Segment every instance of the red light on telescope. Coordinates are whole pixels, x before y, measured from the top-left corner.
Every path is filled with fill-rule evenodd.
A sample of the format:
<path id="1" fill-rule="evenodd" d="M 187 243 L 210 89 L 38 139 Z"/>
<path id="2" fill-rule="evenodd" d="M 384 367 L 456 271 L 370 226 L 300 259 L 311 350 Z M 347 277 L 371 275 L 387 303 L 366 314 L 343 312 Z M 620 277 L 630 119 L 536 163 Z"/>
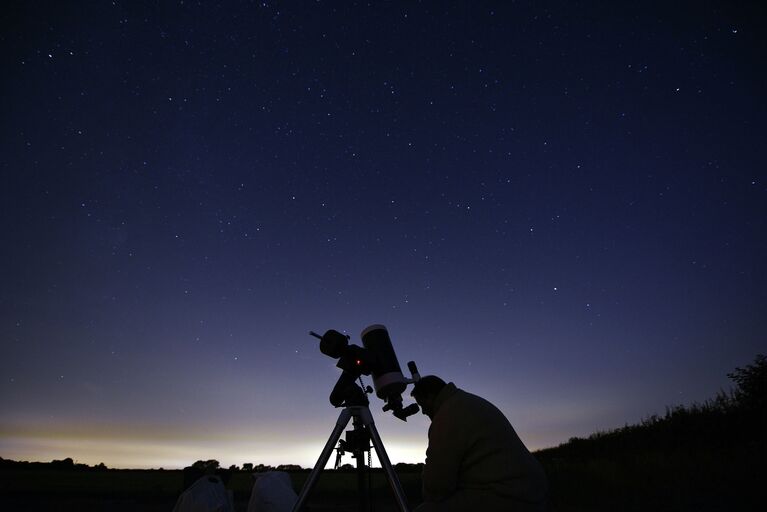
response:
<path id="1" fill-rule="evenodd" d="M 358 360 L 357 358 L 356 363 L 359 367 L 362 363 L 363 362 L 359 359 Z"/>

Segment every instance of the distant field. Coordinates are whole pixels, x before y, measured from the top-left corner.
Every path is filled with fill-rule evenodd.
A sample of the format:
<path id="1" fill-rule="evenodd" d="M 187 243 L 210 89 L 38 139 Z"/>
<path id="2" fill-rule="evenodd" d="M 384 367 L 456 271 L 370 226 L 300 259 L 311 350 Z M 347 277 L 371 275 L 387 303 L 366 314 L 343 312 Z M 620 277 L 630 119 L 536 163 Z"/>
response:
<path id="1" fill-rule="evenodd" d="M 762 458 L 749 455 L 765 453 L 763 446 L 750 450 L 731 448 L 716 455 L 703 451 L 621 451 L 614 448 L 603 454 L 592 447 L 587 451 L 597 453 L 586 457 L 562 453 L 568 447 L 537 454 L 549 476 L 551 512 L 616 512 L 679 511 L 704 512 L 760 510 L 762 481 Z M 183 486 L 183 471 L 150 471 L 132 470 L 84 471 L 61 469 L 1 468 L 0 473 L 0 511 L 26 511 L 171 512 Z M 325 471 L 307 504 L 314 512 L 356 512 L 358 508 L 357 477 L 355 473 Z M 397 507 L 383 473 L 378 469 L 371 472 L 371 493 L 375 512 L 398 512 Z M 252 475 L 246 471 L 232 474 L 227 486 L 233 493 L 235 510 L 245 512 L 252 488 Z M 397 474 L 412 508 L 420 502 L 420 473 L 401 471 Z M 295 490 L 300 490 L 309 473 L 305 471 L 290 473 Z"/>
<path id="2" fill-rule="evenodd" d="M 702 404 L 669 408 L 664 416 L 652 416 L 641 423 L 595 434 L 585 439 L 573 439 L 559 446 L 535 452 L 549 479 L 551 512 L 611 512 L 688 511 L 692 512 L 747 511 L 764 509 L 764 469 L 767 451 L 767 357 L 759 354 L 753 364 L 727 375 L 740 386 L 730 395 L 722 394 Z M 0 511 L 171 511 L 183 487 L 183 471 L 138 471 L 57 469 L 49 467 L 26 467 L 7 460 L 0 470 Z M 307 504 L 315 511 L 349 512 L 358 510 L 357 476 L 355 472 L 335 472 L 325 471 Z M 372 501 L 376 512 L 394 512 L 398 510 L 382 470 L 370 472 Z M 249 472 L 232 474 L 228 487 L 233 493 L 236 511 L 245 512 L 253 482 Z M 420 473 L 417 467 L 404 466 L 398 475 L 411 506 L 420 503 Z M 290 473 L 295 490 L 300 490 L 309 473 L 305 471 Z"/>
<path id="3" fill-rule="evenodd" d="M 134 470 L 84 471 L 37 469 L 14 469 L 2 468 L 0 472 L 0 510 L 53 511 L 161 511 L 170 512 L 182 490 L 183 476 L 182 471 L 148 471 Z M 357 477 L 355 473 L 323 472 L 314 491 L 310 497 L 309 504 L 314 510 L 325 510 L 352 511 L 357 510 Z M 380 471 L 371 473 L 371 493 L 376 512 L 398 511 L 384 475 Z M 227 487 L 233 491 L 236 510 L 245 512 L 251 492 L 252 476 L 245 472 L 233 474 Z M 406 473 L 398 475 L 408 497 L 415 505 L 420 499 L 420 478 L 418 474 Z M 291 473 L 295 489 L 299 490 L 308 476 L 307 472 Z"/>
<path id="4" fill-rule="evenodd" d="M 9 469 L 5 468 L 0 470 L 0 507 L 4 510 L 38 510 L 42 511 L 65 510 L 124 511 L 133 510 L 160 511 L 170 511 L 175 503 L 183 483 L 182 471 L 80 471 L 43 469 Z"/>

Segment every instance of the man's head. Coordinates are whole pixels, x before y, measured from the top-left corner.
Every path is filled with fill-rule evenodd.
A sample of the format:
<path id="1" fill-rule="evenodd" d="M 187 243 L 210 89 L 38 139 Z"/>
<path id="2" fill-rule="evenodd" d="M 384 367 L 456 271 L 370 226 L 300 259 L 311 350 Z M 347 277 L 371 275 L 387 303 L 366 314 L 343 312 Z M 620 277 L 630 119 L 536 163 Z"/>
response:
<path id="1" fill-rule="evenodd" d="M 425 415 L 432 419 L 434 414 L 434 407 L 437 396 L 446 385 L 442 379 L 436 376 L 431 375 L 423 377 L 415 383 L 411 395 L 415 400 Z"/>

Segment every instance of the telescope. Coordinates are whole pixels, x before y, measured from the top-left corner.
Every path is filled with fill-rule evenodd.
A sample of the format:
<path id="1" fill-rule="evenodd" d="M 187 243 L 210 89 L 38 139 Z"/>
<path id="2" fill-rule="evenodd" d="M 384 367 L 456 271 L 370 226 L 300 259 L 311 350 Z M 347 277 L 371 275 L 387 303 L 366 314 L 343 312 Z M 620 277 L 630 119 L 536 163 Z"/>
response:
<path id="1" fill-rule="evenodd" d="M 419 410 L 418 404 L 412 404 L 407 407 L 402 406 L 402 394 L 407 385 L 421 379 L 414 361 L 407 363 L 412 377 L 408 379 L 403 375 L 387 330 L 383 325 L 374 324 L 361 332 L 362 346 L 349 343 L 350 337 L 335 330 L 327 330 L 323 336 L 311 331 L 310 335 L 320 339 L 319 347 L 322 353 L 338 360 L 336 365 L 343 371 L 329 397 L 330 403 L 335 407 L 344 407 L 328 440 L 317 462 L 307 478 L 291 512 L 302 512 L 309 496 L 319 477 L 320 473 L 327 463 L 336 443 L 338 443 L 336 469 L 344 452 L 351 452 L 357 463 L 359 512 L 369 511 L 369 482 L 364 477 L 365 468 L 370 466 L 371 443 L 377 454 L 401 512 L 409 512 L 408 503 L 400 482 L 392 466 L 369 409 L 368 395 L 374 390 L 362 383 L 361 375 L 372 375 L 376 396 L 385 402 L 383 410 L 392 412 L 394 416 L 404 421 Z M 345 440 L 339 439 L 350 420 L 354 430 L 347 431 Z M 364 456 L 367 452 L 368 458 L 367 467 Z"/>
<path id="2" fill-rule="evenodd" d="M 328 330 L 321 336 L 313 331 L 309 333 L 320 340 L 319 349 L 324 354 L 339 361 L 335 365 L 343 371 L 329 397 L 330 403 L 335 407 L 355 405 L 368 405 L 364 395 L 373 391 L 368 387 L 358 386 L 356 382 L 363 375 L 372 375 L 376 396 L 385 402 L 383 411 L 392 411 L 394 416 L 404 421 L 410 416 L 417 413 L 419 409 L 417 404 L 412 404 L 406 407 L 402 406 L 402 395 L 407 385 L 420 379 L 415 361 L 408 362 L 411 378 L 407 378 L 403 375 L 389 336 L 388 331 L 384 325 L 374 324 L 364 329 L 361 334 L 362 346 L 349 343 L 350 337 L 335 330 Z"/>

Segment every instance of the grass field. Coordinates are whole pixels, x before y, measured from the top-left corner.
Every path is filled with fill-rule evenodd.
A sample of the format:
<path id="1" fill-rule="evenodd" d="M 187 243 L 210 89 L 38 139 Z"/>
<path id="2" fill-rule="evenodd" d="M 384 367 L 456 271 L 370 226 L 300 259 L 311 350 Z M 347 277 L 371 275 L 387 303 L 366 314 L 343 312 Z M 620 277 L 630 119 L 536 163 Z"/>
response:
<path id="1" fill-rule="evenodd" d="M 80 471 L 44 469 L 14 469 L 2 468 L 0 472 L 0 510 L 55 511 L 171 511 L 182 489 L 184 476 L 181 471 L 142 471 L 138 470 Z M 309 506 L 315 510 L 356 511 L 358 501 L 356 473 L 328 472 L 322 474 L 308 502 Z M 385 477 L 379 470 L 370 474 L 371 496 L 376 511 L 385 512 L 398 510 Z M 227 486 L 233 492 L 236 511 L 245 511 L 254 481 L 249 473 L 241 472 L 233 474 Z M 414 506 L 420 498 L 420 475 L 413 473 L 398 475 L 407 495 Z M 295 489 L 300 490 L 309 472 L 291 473 Z"/>
<path id="2" fill-rule="evenodd" d="M 743 455 L 712 460 L 706 452 L 694 457 L 684 454 L 655 452 L 651 453 L 614 455 L 609 457 L 561 458 L 539 455 L 548 475 L 551 491 L 551 510 L 555 512 L 610 511 L 734 511 L 759 510 L 762 469 L 757 466 L 750 467 Z M 183 487 L 183 473 L 179 471 L 144 471 L 136 470 L 76 471 L 71 470 L 2 468 L 0 472 L 0 511 L 166 511 L 171 511 Z M 325 471 L 307 503 L 312 510 L 350 512 L 359 510 L 356 473 Z M 380 512 L 394 512 L 398 510 L 383 472 L 374 470 L 370 475 L 373 510 Z M 245 512 L 253 483 L 250 472 L 233 473 L 226 487 L 232 491 L 236 511 Z M 398 472 L 399 478 L 412 508 L 420 502 L 420 474 L 416 472 Z M 309 472 L 293 472 L 291 476 L 294 488 L 299 491 Z"/>

